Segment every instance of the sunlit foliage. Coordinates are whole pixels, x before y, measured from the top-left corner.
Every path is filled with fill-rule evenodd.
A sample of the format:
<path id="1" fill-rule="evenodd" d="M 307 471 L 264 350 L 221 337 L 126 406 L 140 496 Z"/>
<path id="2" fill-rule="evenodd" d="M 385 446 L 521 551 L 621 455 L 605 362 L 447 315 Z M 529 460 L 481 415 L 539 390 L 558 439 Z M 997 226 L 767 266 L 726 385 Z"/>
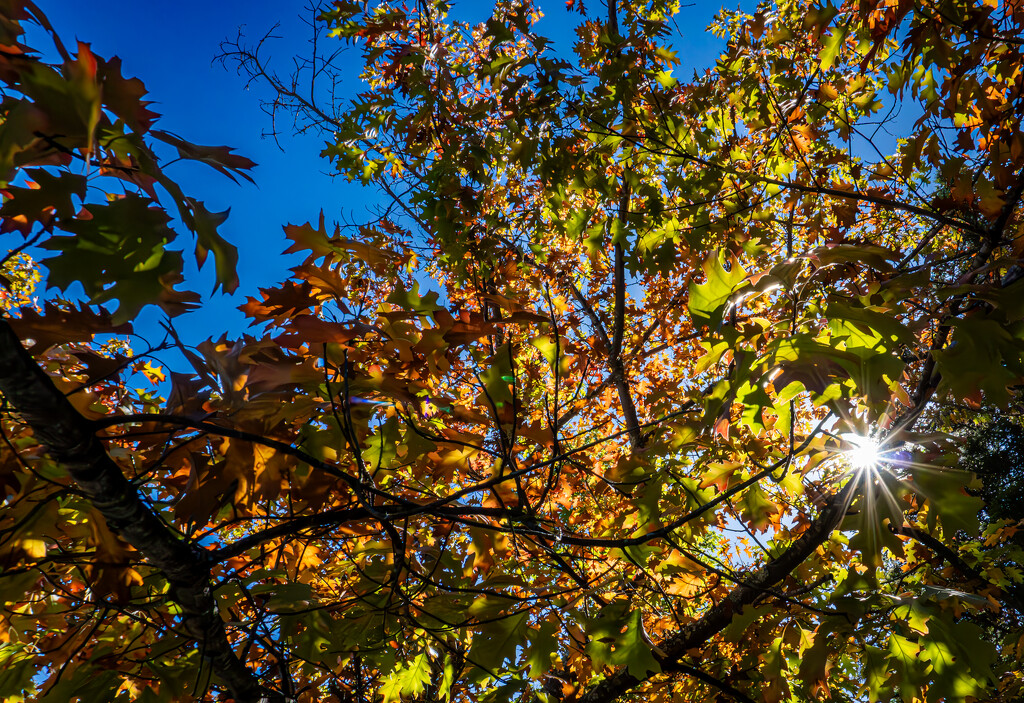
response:
<path id="1" fill-rule="evenodd" d="M 838 7 L 793 0 L 721 13 L 711 29 L 725 41 L 720 60 L 690 80 L 679 74 L 678 2 L 580 2 L 573 44 L 538 34 L 542 4 L 497 2 L 485 23 L 466 22 L 446 3 L 335 2 L 320 18 L 322 36 L 362 56 L 361 94 L 298 92 L 303 80 L 280 80 L 255 48 L 228 44 L 225 57 L 278 95 L 272 106 L 325 136 L 324 156 L 341 175 L 381 192 L 387 204 L 372 222 L 341 228 L 320 215 L 284 228 L 289 253 L 304 256 L 285 281 L 268 281 L 241 307 L 252 327 L 239 338 L 211 329 L 207 341 L 182 339 L 170 320 L 201 300 L 182 286 L 185 259 L 214 259 L 219 286 L 236 287 L 236 250 L 216 232 L 225 217 L 188 195 L 159 165 L 164 150 L 244 179 L 252 161 L 157 130 L 142 84 L 80 44 L 69 53 L 32 3 L 0 2 L 2 231 L 37 251 L 47 288 L 81 286 L 87 299 L 46 303 L 0 321 L 0 390 L 4 397 L 0 525 L 0 695 L 12 700 L 460 701 L 1007 701 L 1021 698 L 1022 592 L 1016 516 L 984 509 L 980 485 L 959 465 L 967 424 L 1012 420 L 1024 371 L 1022 8 L 1006 1 L 850 2 Z M 167 339 L 151 348 L 132 338 L 131 320 L 148 304 L 167 313 Z M 53 41 L 62 64 L 50 66 L 19 41 L 25 22 Z M 179 231 L 191 233 L 195 250 L 175 248 Z"/>

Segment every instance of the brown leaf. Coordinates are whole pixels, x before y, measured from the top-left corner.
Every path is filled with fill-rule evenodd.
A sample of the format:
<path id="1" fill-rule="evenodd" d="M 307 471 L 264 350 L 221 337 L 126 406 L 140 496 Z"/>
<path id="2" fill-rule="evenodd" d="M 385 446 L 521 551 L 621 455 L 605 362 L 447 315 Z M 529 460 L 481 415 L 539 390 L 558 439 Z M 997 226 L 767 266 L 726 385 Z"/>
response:
<path id="1" fill-rule="evenodd" d="M 167 402 L 167 410 L 172 414 L 191 416 L 202 416 L 206 414 L 203 410 L 203 405 L 210 396 L 207 385 L 194 375 L 174 372 L 170 373 L 172 387 Z"/>
<path id="2" fill-rule="evenodd" d="M 312 357 L 302 359 L 289 358 L 277 361 L 258 363 L 251 368 L 248 375 L 247 386 L 251 393 L 268 392 L 287 386 L 291 386 L 322 381 L 324 377 L 323 370 L 316 368 L 316 359 Z"/>
<path id="3" fill-rule="evenodd" d="M 93 385 L 99 381 L 104 380 L 118 381 L 121 372 L 128 365 L 128 356 L 116 355 L 112 357 L 103 356 L 92 351 L 75 351 L 71 353 L 85 366 L 84 372 L 86 377 L 84 385 Z"/>
<path id="4" fill-rule="evenodd" d="M 345 343 L 374 331 L 374 327 L 360 322 L 336 323 L 325 321 L 309 315 L 301 315 L 290 322 L 285 328 L 292 333 L 283 335 L 274 340 L 286 348 L 295 348 L 312 343 Z"/>
<path id="5" fill-rule="evenodd" d="M 92 341 L 94 335 L 103 333 L 122 334 L 132 334 L 131 323 L 113 324 L 111 314 L 101 307 L 91 308 L 83 304 L 80 308 L 70 307 L 61 307 L 49 301 L 44 307 L 42 314 L 31 308 L 22 308 L 21 317 L 9 320 L 11 325 L 33 355 L 40 356 L 55 345 Z"/>
<path id="6" fill-rule="evenodd" d="M 130 564 L 131 560 L 139 557 L 134 549 L 109 529 L 104 518 L 100 512 L 92 508 L 88 518 L 91 535 L 90 543 L 96 548 L 91 562 L 85 569 L 86 578 L 90 581 L 94 593 L 99 597 L 107 596 L 117 603 L 124 603 L 130 600 L 132 585 L 143 585 L 143 578 Z"/>
<path id="7" fill-rule="evenodd" d="M 294 276 L 299 279 L 306 281 L 323 294 L 333 296 L 336 302 L 347 315 L 349 311 L 343 300 L 349 291 L 348 280 L 341 277 L 336 270 L 325 266 L 317 266 L 310 263 L 292 269 Z"/>
<path id="8" fill-rule="evenodd" d="M 238 309 L 253 319 L 253 324 L 271 321 L 280 324 L 288 318 L 294 317 L 302 313 L 310 313 L 320 306 L 321 301 L 314 293 L 313 288 L 308 282 L 304 281 L 300 284 L 289 281 L 276 288 L 261 288 L 262 302 L 248 296 L 247 302 Z"/>
<path id="9" fill-rule="evenodd" d="M 312 262 L 333 253 L 334 249 L 329 243 L 330 237 L 325 230 L 325 216 L 321 210 L 318 226 L 315 230 L 309 222 L 303 225 L 288 225 L 284 227 L 285 236 L 295 243 L 282 253 L 287 254 L 294 253 L 307 250 L 311 252 L 307 262 Z"/>
<path id="10" fill-rule="evenodd" d="M 233 501 L 240 484 L 239 463 L 223 461 L 211 465 L 206 457 L 197 453 L 190 453 L 191 472 L 184 491 L 174 506 L 175 517 L 180 520 L 204 525 L 227 503 Z"/>
<path id="11" fill-rule="evenodd" d="M 174 134 L 159 130 L 154 130 L 149 133 L 157 138 L 177 148 L 179 156 L 184 159 L 199 161 L 207 164 L 232 180 L 237 182 L 235 175 L 241 176 L 250 182 L 255 183 L 251 176 L 243 171 L 256 167 L 256 163 L 245 157 L 231 153 L 233 149 L 226 146 L 204 146 L 193 144 Z"/>

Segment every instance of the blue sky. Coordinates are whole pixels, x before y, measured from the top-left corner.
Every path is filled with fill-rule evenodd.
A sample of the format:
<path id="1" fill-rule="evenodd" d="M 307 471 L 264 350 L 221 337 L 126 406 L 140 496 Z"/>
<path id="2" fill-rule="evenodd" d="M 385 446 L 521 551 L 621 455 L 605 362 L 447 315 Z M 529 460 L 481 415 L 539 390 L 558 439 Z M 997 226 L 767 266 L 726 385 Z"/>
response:
<path id="1" fill-rule="evenodd" d="M 204 309 L 174 319 L 182 334 L 193 343 L 226 330 L 236 335 L 245 329 L 242 314 L 235 309 L 259 288 L 281 280 L 297 257 L 278 256 L 286 247 L 281 226 L 315 220 L 322 207 L 328 219 L 337 219 L 343 211 L 361 211 L 376 195 L 371 191 L 327 175 L 331 165 L 319 157 L 322 139 L 290 137 L 280 140 L 283 152 L 274 140 L 260 136 L 270 128 L 270 120 L 259 107 L 260 90 L 246 90 L 244 79 L 214 61 L 220 42 L 236 36 L 240 26 L 252 39 L 263 35 L 279 21 L 273 55 L 283 60 L 305 49 L 309 31 L 298 18 L 302 4 L 252 0 L 248 2 L 224 1 L 102 0 L 54 0 L 39 3 L 72 51 L 76 38 L 90 43 L 94 52 L 104 57 L 121 56 L 125 76 L 139 76 L 148 88 L 154 109 L 162 115 L 157 126 L 199 144 L 228 145 L 259 164 L 252 173 L 256 186 L 243 181 L 238 186 L 206 166 L 179 164 L 168 170 L 190 195 L 204 201 L 212 211 L 232 210 L 220 232 L 240 250 L 239 272 L 242 284 L 234 296 L 207 296 L 213 284 L 207 280 L 191 286 L 204 295 Z M 150 308 L 137 329 L 151 328 L 162 314 Z M 359 67 L 352 65 L 353 87 Z"/>
<path id="2" fill-rule="evenodd" d="M 213 284 L 207 281 L 189 286 L 204 294 L 204 309 L 176 318 L 175 323 L 187 341 L 195 343 L 228 330 L 233 337 L 245 330 L 243 316 L 235 309 L 260 287 L 282 280 L 289 266 L 302 258 L 280 256 L 287 245 L 281 227 L 287 223 L 315 222 L 322 208 L 329 222 L 346 214 L 348 221 L 368 219 L 369 207 L 379 200 L 377 192 L 329 175 L 330 165 L 318 155 L 323 146 L 321 138 L 284 136 L 279 142 L 260 136 L 270 128 L 270 120 L 259 107 L 259 98 L 267 95 L 257 87 L 247 90 L 243 78 L 213 61 L 223 40 L 236 37 L 240 27 L 251 40 L 262 36 L 279 22 L 271 52 L 284 73 L 291 56 L 305 51 L 310 32 L 299 16 L 311 17 L 301 1 L 239 0 L 38 0 L 41 7 L 72 51 L 76 38 L 90 43 L 94 52 L 106 58 L 121 56 L 125 75 L 141 77 L 162 116 L 157 126 L 199 144 L 231 146 L 260 165 L 252 173 L 257 185 L 237 185 L 206 167 L 187 165 L 169 171 L 189 193 L 217 212 L 231 207 L 231 215 L 220 232 L 240 248 L 240 288 L 234 296 L 207 296 Z M 676 26 L 685 34 L 676 44 L 684 64 L 676 73 L 685 80 L 695 68 L 713 64 L 722 43 L 703 31 L 717 6 L 702 3 L 685 9 Z M 538 31 L 555 39 L 560 49 L 569 50 L 569 27 L 577 15 L 568 16 L 561 0 L 539 3 L 548 13 Z M 359 55 L 352 49 L 341 60 L 351 70 L 345 86 L 354 93 L 358 88 Z M 162 314 L 153 308 L 135 325 L 139 332 L 153 332 Z M 483 3 L 455 2 L 456 12 L 483 17 Z M 592 11 L 604 2 L 590 1 Z"/>

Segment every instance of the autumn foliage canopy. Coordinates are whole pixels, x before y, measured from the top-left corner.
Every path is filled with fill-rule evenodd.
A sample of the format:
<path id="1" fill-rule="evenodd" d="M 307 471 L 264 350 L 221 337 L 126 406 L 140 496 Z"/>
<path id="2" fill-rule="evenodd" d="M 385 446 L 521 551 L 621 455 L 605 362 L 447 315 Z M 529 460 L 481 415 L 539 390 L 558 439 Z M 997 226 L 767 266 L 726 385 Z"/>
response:
<path id="1" fill-rule="evenodd" d="M 379 194 L 384 204 L 374 221 L 340 227 L 321 214 L 283 228 L 298 265 L 244 302 L 248 331 L 208 329 L 205 340 L 181 334 L 173 319 L 203 302 L 182 272 L 208 265 L 225 291 L 237 288 L 237 249 L 217 232 L 224 219 L 175 180 L 173 160 L 203 162 L 231 179 L 250 179 L 251 161 L 225 147 L 199 146 L 159 125 L 142 82 L 83 43 L 65 45 L 32 1 L 0 0 L 0 229 L 5 245 L 0 342 L 0 699 L 41 701 L 576 702 L 1018 701 L 1024 694 L 1023 512 L 997 513 L 963 454 L 978 427 L 1019 428 L 1024 378 L 1024 7 L 1019 0 L 861 0 L 840 5 L 788 0 L 720 14 L 711 28 L 725 47 L 716 65 L 682 76 L 679 2 L 571 1 L 576 34 L 555 41 L 538 33 L 544 3 L 498 1 L 484 23 L 461 20 L 459 4 L 343 0 L 322 9 L 321 38 L 362 58 L 359 94 L 307 94 L 265 69 L 255 48 L 227 44 L 224 61 L 273 91 L 272 108 L 325 135 L 324 163 Z M 163 342 L 135 336 L 132 323 L 147 305 L 166 312 Z"/>

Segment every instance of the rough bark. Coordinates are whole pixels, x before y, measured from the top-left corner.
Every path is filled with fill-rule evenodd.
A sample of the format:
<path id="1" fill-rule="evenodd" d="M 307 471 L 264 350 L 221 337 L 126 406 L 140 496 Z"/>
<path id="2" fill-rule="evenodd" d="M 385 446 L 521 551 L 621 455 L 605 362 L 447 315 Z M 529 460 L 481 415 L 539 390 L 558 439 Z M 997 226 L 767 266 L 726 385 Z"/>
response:
<path id="1" fill-rule="evenodd" d="M 139 493 L 108 454 L 96 435 L 94 425 L 78 412 L 27 352 L 6 320 L 0 318 L 0 390 L 9 405 L 30 427 L 53 459 L 63 467 L 92 504 L 103 516 L 109 527 L 142 554 L 148 563 L 161 571 L 171 585 L 171 598 L 182 608 L 182 626 L 195 640 L 204 658 L 238 703 L 285 701 L 281 695 L 264 689 L 257 678 L 233 652 L 213 595 L 209 564 L 200 551 L 183 539 L 144 503 Z"/>

